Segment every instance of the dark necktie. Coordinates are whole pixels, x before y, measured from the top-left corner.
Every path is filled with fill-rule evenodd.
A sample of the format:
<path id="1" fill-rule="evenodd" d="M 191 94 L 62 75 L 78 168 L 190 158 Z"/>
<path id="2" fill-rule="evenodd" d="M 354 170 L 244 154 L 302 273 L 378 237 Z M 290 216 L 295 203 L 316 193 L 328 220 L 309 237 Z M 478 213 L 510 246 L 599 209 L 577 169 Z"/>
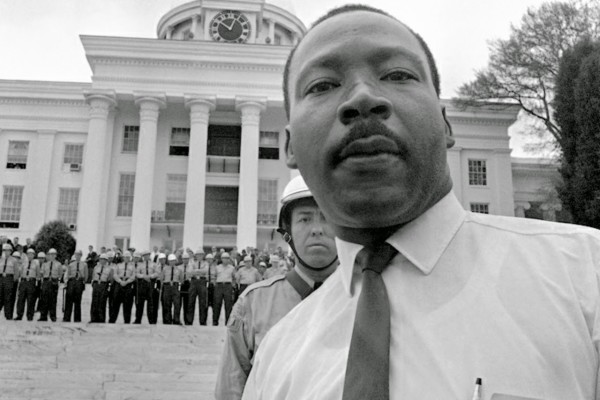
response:
<path id="1" fill-rule="evenodd" d="M 146 275 L 149 276 L 148 261 L 147 259 L 146 262 Z"/>
<path id="2" fill-rule="evenodd" d="M 103 271 L 104 266 L 101 266 L 101 269 L 98 275 L 98 281 L 101 282 L 101 279 Z"/>
<path id="3" fill-rule="evenodd" d="M 78 279 L 79 277 L 79 262 L 77 262 L 76 266 L 76 270 L 75 279 Z"/>
<path id="4" fill-rule="evenodd" d="M 173 282 L 174 274 L 174 266 L 172 266 L 171 276 L 171 280 L 169 281 Z"/>
<path id="5" fill-rule="evenodd" d="M 3 272 L 4 273 L 6 272 L 8 257 L 5 257 L 5 260 Z"/>
<path id="6" fill-rule="evenodd" d="M 185 264 L 184 267 L 184 282 L 186 279 L 186 274 L 187 264 Z"/>
<path id="7" fill-rule="evenodd" d="M 29 278 L 29 274 L 31 261 L 28 260 L 28 266 L 26 276 L 26 278 Z"/>
<path id="8" fill-rule="evenodd" d="M 398 252 L 386 242 L 373 247 L 367 247 L 360 251 L 357 257 L 357 264 L 362 268 L 362 288 L 358 301 L 351 342 L 349 351 L 344 385 L 343 400 L 389 400 L 389 361 L 390 339 L 390 307 L 386 289 L 381 274 L 383 269 Z"/>
<path id="9" fill-rule="evenodd" d="M 49 274 L 48 278 L 52 278 L 52 271 L 53 267 L 53 263 L 51 260 Z"/>
<path id="10" fill-rule="evenodd" d="M 319 288 L 323 283 L 324 282 L 315 282 L 314 285 L 313 289 L 315 290 Z"/>
<path id="11" fill-rule="evenodd" d="M 126 278 L 127 268 L 127 262 L 125 262 L 124 265 L 124 269 L 123 278 Z"/>

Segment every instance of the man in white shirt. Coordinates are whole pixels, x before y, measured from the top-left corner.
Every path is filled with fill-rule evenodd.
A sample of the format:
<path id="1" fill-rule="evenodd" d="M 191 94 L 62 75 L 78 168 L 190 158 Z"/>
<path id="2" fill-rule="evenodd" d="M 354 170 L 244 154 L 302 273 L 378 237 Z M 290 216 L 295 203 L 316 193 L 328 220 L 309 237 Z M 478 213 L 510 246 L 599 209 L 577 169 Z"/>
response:
<path id="1" fill-rule="evenodd" d="M 341 265 L 323 286 L 279 322 L 263 339 L 244 391 L 243 399 L 411 399 L 427 400 L 472 399 L 476 379 L 483 381 L 477 398 L 484 399 L 600 399 L 597 389 L 600 329 L 600 295 L 598 275 L 600 264 L 600 232 L 584 227 L 476 214 L 464 211 L 453 192 L 445 150 L 453 145 L 451 128 L 439 99 L 439 79 L 431 53 L 422 39 L 402 23 L 380 11 L 362 6 L 338 8 L 316 22 L 290 56 L 284 79 L 284 94 L 289 117 L 287 152 L 287 166 L 299 169 L 335 232 Z M 371 330 L 372 337 L 360 335 L 369 330 L 364 319 L 378 325 L 386 319 L 387 330 Z M 380 302 L 384 294 L 386 306 L 365 311 L 365 297 Z M 382 366 L 357 376 L 355 372 L 375 359 Z M 386 350 L 365 356 L 360 347 L 379 349 L 385 335 Z"/>

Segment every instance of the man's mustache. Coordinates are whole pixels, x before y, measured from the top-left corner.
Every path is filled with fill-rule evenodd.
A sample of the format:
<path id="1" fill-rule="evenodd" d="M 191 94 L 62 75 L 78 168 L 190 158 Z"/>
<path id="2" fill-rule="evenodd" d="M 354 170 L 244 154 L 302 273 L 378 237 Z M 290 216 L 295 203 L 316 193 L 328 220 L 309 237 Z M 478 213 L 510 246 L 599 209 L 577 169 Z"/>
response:
<path id="1" fill-rule="evenodd" d="M 405 145 L 394 132 L 378 120 L 369 119 L 360 121 L 354 124 L 352 127 L 341 141 L 336 152 L 336 161 L 340 161 L 339 156 L 343 149 L 352 143 L 357 140 L 364 139 L 374 136 L 382 136 L 394 142 L 398 147 L 400 153 L 400 157 L 404 158 L 407 153 L 407 149 Z"/>

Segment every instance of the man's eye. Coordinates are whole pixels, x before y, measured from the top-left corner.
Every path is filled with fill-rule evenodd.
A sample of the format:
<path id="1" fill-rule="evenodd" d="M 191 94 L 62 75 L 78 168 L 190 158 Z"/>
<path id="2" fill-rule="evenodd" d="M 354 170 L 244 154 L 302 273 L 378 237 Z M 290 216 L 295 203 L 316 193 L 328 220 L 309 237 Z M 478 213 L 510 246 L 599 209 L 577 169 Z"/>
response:
<path id="1" fill-rule="evenodd" d="M 307 89 L 307 94 L 315 94 L 328 91 L 333 89 L 339 85 L 329 81 L 321 81 L 323 82 L 318 82 L 309 87 L 308 91 Z"/>
<path id="2" fill-rule="evenodd" d="M 397 70 L 399 71 L 393 71 L 383 76 L 382 80 L 393 81 L 398 81 L 417 80 L 417 76 L 406 71 Z"/>

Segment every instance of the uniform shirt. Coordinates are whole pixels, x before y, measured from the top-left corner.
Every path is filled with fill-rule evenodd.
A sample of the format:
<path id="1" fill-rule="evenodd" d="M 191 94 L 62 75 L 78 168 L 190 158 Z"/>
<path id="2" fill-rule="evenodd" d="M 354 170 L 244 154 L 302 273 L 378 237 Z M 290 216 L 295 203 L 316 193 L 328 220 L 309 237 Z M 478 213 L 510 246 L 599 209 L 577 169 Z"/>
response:
<path id="1" fill-rule="evenodd" d="M 587 400 L 600 399 L 596 391 L 598 370 L 600 330 L 600 294 L 598 276 L 600 264 L 600 232 L 586 227 L 465 212 L 451 192 L 422 215 L 397 231 L 387 241 L 400 252 L 384 270 L 382 275 L 390 301 L 391 323 L 390 366 L 390 399 L 471 399 L 476 378 L 483 379 L 483 400 L 501 397 L 562 400 L 567 399 Z M 262 343 L 244 393 L 244 399 L 341 399 L 349 347 L 363 275 L 354 261 L 362 246 L 336 239 L 341 265 L 322 287 L 297 307 L 272 329 Z"/>
<path id="2" fill-rule="evenodd" d="M 119 282 L 123 282 L 130 283 L 134 281 L 136 273 L 138 262 L 128 261 L 130 262 L 125 262 L 114 265 L 114 273 L 113 277 L 115 281 Z"/>
<path id="3" fill-rule="evenodd" d="M 100 262 L 94 267 L 92 280 L 94 281 L 103 282 L 108 282 L 111 280 L 112 276 L 112 271 L 113 273 L 111 266 L 108 264 L 102 266 Z"/>
<path id="4" fill-rule="evenodd" d="M 157 274 L 157 278 L 160 280 L 162 280 L 162 276 L 163 268 L 165 268 L 169 265 L 165 264 L 164 265 L 159 262 L 158 262 L 156 263 L 155 264 L 155 273 Z"/>
<path id="5" fill-rule="evenodd" d="M 274 276 L 283 275 L 288 272 L 277 266 L 273 266 L 270 268 L 266 269 L 264 273 L 263 274 L 264 279 L 268 279 Z"/>
<path id="6" fill-rule="evenodd" d="M 225 344 L 219 367 L 215 392 L 217 400 L 237 400 L 241 399 L 246 381 L 251 369 L 254 355 L 266 333 L 291 310 L 302 301 L 303 297 L 307 295 L 306 291 L 301 295 L 284 275 L 278 275 L 267 280 L 263 280 L 249 286 L 239 297 L 232 310 L 229 320 Z M 308 283 L 304 284 L 309 287 Z"/>
<path id="7" fill-rule="evenodd" d="M 8 275 L 10 274 L 15 275 L 19 275 L 19 266 L 20 260 L 12 256 L 5 257 L 3 254 L 0 258 L 0 275 Z"/>
<path id="8" fill-rule="evenodd" d="M 67 266 L 66 273 L 66 279 L 75 278 L 87 280 L 87 271 L 88 269 L 87 264 L 83 261 L 73 261 Z"/>
<path id="9" fill-rule="evenodd" d="M 220 264 L 215 267 L 216 273 L 216 282 L 219 283 L 232 283 L 233 281 L 235 271 L 235 267 L 230 264 L 228 265 Z"/>
<path id="10" fill-rule="evenodd" d="M 249 285 L 262 280 L 262 276 L 255 267 L 248 268 L 244 266 L 239 269 L 236 274 L 237 276 L 237 280 L 239 284 Z"/>
<path id="11" fill-rule="evenodd" d="M 26 279 L 33 278 L 39 279 L 41 275 L 40 274 L 41 270 L 40 269 L 40 265 L 37 259 L 30 260 L 28 259 L 22 263 L 21 270 L 21 277 Z"/>
<path id="12" fill-rule="evenodd" d="M 165 265 L 162 270 L 162 283 L 176 282 L 180 283 L 183 282 L 183 275 L 182 271 L 178 265 L 171 266 L 169 265 Z"/>
<path id="13" fill-rule="evenodd" d="M 64 271 L 64 267 L 59 261 L 53 260 L 55 261 L 48 261 L 43 264 L 41 268 L 41 274 L 42 278 L 48 278 L 59 279 L 63 275 Z"/>
<path id="14" fill-rule="evenodd" d="M 194 271 L 194 276 L 198 278 L 201 278 L 208 279 L 209 271 L 209 264 L 208 262 L 203 260 L 204 261 L 201 261 L 196 264 L 197 268 Z"/>
<path id="15" fill-rule="evenodd" d="M 181 264 L 179 267 L 181 274 L 182 278 L 182 282 L 189 280 L 192 278 L 196 265 L 193 261 L 189 261 L 188 263 Z"/>
<path id="16" fill-rule="evenodd" d="M 149 260 L 142 260 L 138 262 L 136 274 L 137 278 L 142 279 L 146 277 L 153 279 L 157 277 L 155 266 L 153 262 Z"/>

